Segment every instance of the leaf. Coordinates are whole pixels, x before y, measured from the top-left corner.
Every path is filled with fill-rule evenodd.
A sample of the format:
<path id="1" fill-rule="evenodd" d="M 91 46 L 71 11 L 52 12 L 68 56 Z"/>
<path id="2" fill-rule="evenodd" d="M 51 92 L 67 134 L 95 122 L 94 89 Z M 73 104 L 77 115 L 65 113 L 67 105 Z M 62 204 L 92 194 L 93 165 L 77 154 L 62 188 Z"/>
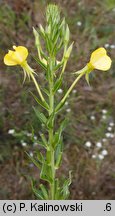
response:
<path id="1" fill-rule="evenodd" d="M 42 147 L 44 147 L 46 150 L 46 147 L 43 142 L 38 140 L 37 143 L 39 145 Z"/>
<path id="2" fill-rule="evenodd" d="M 62 158 L 63 144 L 63 142 L 61 138 L 60 141 L 56 147 L 55 154 L 55 162 L 56 160 L 55 164 L 55 168 L 58 169 L 60 165 Z"/>
<path id="3" fill-rule="evenodd" d="M 44 200 L 44 197 L 42 191 L 39 190 L 35 188 L 33 179 L 31 182 L 32 188 L 33 191 L 37 198 L 41 199 L 39 200 Z"/>
<path id="4" fill-rule="evenodd" d="M 50 183 L 50 185 L 53 181 L 52 176 L 52 171 L 50 166 L 45 163 L 47 162 L 44 162 L 43 166 L 42 164 L 42 169 L 40 175 L 40 177 L 41 179 L 46 181 Z"/>
<path id="5" fill-rule="evenodd" d="M 50 40 L 49 35 L 47 32 L 45 35 L 45 39 L 47 50 L 49 53 L 51 52 L 52 48 L 52 44 Z"/>
<path id="6" fill-rule="evenodd" d="M 61 191 L 59 181 L 59 179 L 55 179 L 55 200 L 60 200 Z"/>
<path id="7" fill-rule="evenodd" d="M 43 143 L 43 146 L 47 149 L 48 148 L 48 144 L 46 139 L 43 133 L 40 133 L 41 138 Z"/>
<path id="8" fill-rule="evenodd" d="M 61 137 L 61 135 L 66 126 L 68 122 L 68 121 L 66 118 L 61 124 L 57 132 L 55 132 L 53 144 L 53 145 L 55 148 L 60 141 Z"/>
<path id="9" fill-rule="evenodd" d="M 47 71 L 47 66 L 41 62 L 38 58 L 39 57 L 36 57 L 32 56 L 37 63 L 46 71 Z"/>
<path id="10" fill-rule="evenodd" d="M 55 165 L 55 169 L 58 169 L 62 161 L 62 151 L 60 151 L 57 158 Z"/>
<path id="11" fill-rule="evenodd" d="M 43 92 L 48 96 L 50 95 L 48 90 L 46 88 L 42 88 Z"/>
<path id="12" fill-rule="evenodd" d="M 70 193 L 69 188 L 69 187 L 71 183 L 71 171 L 69 171 L 69 178 L 66 180 L 65 181 L 63 185 L 62 191 L 61 191 L 63 195 L 63 198 L 64 200 L 68 198 Z"/>
<path id="13" fill-rule="evenodd" d="M 40 121 L 41 123 L 46 124 L 47 120 L 47 119 L 43 113 L 39 112 L 39 110 L 34 107 L 33 108 L 37 117 Z"/>
<path id="14" fill-rule="evenodd" d="M 62 77 L 58 78 L 60 79 L 57 79 L 54 85 L 53 93 L 55 94 L 55 93 L 60 87 L 62 83 Z"/>
<path id="15" fill-rule="evenodd" d="M 47 201 L 48 199 L 49 201 L 48 192 L 44 185 L 42 184 L 40 184 L 40 187 L 44 197 Z"/>
<path id="16" fill-rule="evenodd" d="M 49 117 L 46 124 L 48 128 L 52 128 L 53 127 L 54 117 L 54 111 Z"/>
<path id="17" fill-rule="evenodd" d="M 35 159 L 26 152 L 26 153 L 29 158 L 34 164 L 34 165 L 40 169 L 41 169 L 41 164 Z"/>
<path id="18" fill-rule="evenodd" d="M 35 95 L 31 92 L 32 95 L 38 104 L 39 104 L 44 108 L 49 111 L 49 104 L 48 106 L 47 102 L 39 100 Z"/>
<path id="19" fill-rule="evenodd" d="M 44 162 L 44 157 L 40 151 L 38 149 L 36 152 L 37 158 L 41 164 L 42 163 Z"/>
<path id="20" fill-rule="evenodd" d="M 56 106 L 55 111 L 56 113 L 61 110 L 61 109 L 64 105 L 66 101 L 65 99 L 64 101 L 62 101 Z"/>

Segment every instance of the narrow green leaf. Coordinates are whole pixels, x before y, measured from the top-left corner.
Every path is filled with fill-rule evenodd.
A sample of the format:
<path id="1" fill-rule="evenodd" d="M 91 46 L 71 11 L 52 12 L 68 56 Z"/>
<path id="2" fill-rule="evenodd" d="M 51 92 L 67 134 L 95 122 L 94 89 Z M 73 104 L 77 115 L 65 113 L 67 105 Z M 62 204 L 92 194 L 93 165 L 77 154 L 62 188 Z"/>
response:
<path id="1" fill-rule="evenodd" d="M 32 95 L 38 104 L 40 104 L 44 109 L 49 110 L 49 104 L 48 106 L 47 102 L 44 101 L 44 102 L 40 100 L 31 92 Z"/>
<path id="2" fill-rule="evenodd" d="M 44 145 L 43 141 L 39 141 L 38 139 L 37 144 L 40 145 L 42 148 L 43 146 L 46 150 L 46 145 Z"/>
<path id="3" fill-rule="evenodd" d="M 62 152 L 60 151 L 56 160 L 55 167 L 55 169 L 58 169 L 59 168 L 62 161 Z"/>
<path id="4" fill-rule="evenodd" d="M 33 107 L 34 110 L 37 117 L 40 121 L 41 123 L 46 124 L 47 120 L 47 119 L 43 113 L 39 112 L 39 110 L 37 108 Z"/>
<path id="5" fill-rule="evenodd" d="M 54 111 L 49 117 L 46 124 L 48 128 L 52 128 L 53 127 L 54 115 Z"/>
<path id="6" fill-rule="evenodd" d="M 34 57 L 33 55 L 34 60 L 46 71 L 47 71 L 47 65 L 43 64 L 38 58 L 39 57 Z"/>
<path id="7" fill-rule="evenodd" d="M 64 200 L 68 198 L 70 194 L 69 187 L 71 183 L 71 177 L 72 179 L 71 172 L 70 170 L 69 174 L 69 178 L 66 180 L 65 181 L 63 185 L 62 191 L 63 197 Z"/>
<path id="8" fill-rule="evenodd" d="M 66 100 L 62 102 L 56 106 L 55 111 L 56 113 L 59 112 L 64 105 L 66 101 Z"/>
<path id="9" fill-rule="evenodd" d="M 40 177 L 41 179 L 46 181 L 50 183 L 50 185 L 53 181 L 52 176 L 52 171 L 51 167 L 46 164 L 46 162 L 44 162 L 43 166 L 42 164 L 42 169 L 40 175 Z"/>
<path id="10" fill-rule="evenodd" d="M 61 196 L 61 190 L 60 186 L 59 179 L 56 178 L 55 181 L 55 200 L 60 200 L 61 199 L 60 194 Z"/>
<path id="11" fill-rule="evenodd" d="M 57 79 L 54 85 L 53 93 L 55 94 L 58 89 L 59 89 L 62 84 L 62 77 L 58 79 Z"/>
<path id="12" fill-rule="evenodd" d="M 42 163 L 44 162 L 44 157 L 40 151 L 38 149 L 36 152 L 37 158 L 41 164 Z"/>
<path id="13" fill-rule="evenodd" d="M 41 164 L 35 159 L 26 152 L 26 153 L 29 158 L 34 164 L 34 165 L 40 169 L 41 169 Z"/>
<path id="14" fill-rule="evenodd" d="M 48 90 L 46 88 L 42 88 L 42 90 L 48 97 L 50 95 Z"/>
<path id="15" fill-rule="evenodd" d="M 60 163 L 61 165 L 62 156 L 63 146 L 63 142 L 61 138 L 60 141 L 56 147 L 55 152 L 55 167 L 56 169 L 59 168 Z"/>
<path id="16" fill-rule="evenodd" d="M 50 199 L 49 198 L 48 195 L 48 191 L 47 190 L 43 184 L 40 184 L 40 187 L 42 192 L 45 199 L 46 200 Z"/>
<path id="17" fill-rule="evenodd" d="M 55 148 L 60 141 L 61 137 L 61 135 L 66 126 L 68 122 L 68 121 L 66 118 L 61 124 L 57 132 L 55 132 L 53 144 L 53 145 Z"/>
<path id="18" fill-rule="evenodd" d="M 34 183 L 34 181 L 31 181 L 32 189 L 37 198 L 41 200 L 44 200 L 44 197 L 42 191 L 39 190 L 35 188 Z"/>
<path id="19" fill-rule="evenodd" d="M 42 140 L 43 144 L 46 149 L 48 148 L 48 144 L 46 139 L 43 133 L 40 133 L 40 136 Z"/>

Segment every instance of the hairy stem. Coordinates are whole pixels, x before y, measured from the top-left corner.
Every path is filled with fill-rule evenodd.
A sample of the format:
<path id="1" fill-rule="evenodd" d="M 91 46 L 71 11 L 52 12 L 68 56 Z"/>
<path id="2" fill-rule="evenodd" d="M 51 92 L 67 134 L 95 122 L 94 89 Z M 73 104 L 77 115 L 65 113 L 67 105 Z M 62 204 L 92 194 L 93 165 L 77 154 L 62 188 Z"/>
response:
<path id="1" fill-rule="evenodd" d="M 55 198 L 55 151 L 53 145 L 54 128 L 54 120 L 53 118 L 52 126 L 49 130 L 49 142 L 51 154 L 51 165 L 52 177 L 53 181 L 51 185 L 50 183 L 50 192 L 51 200 L 54 200 Z M 54 111 L 54 95 L 53 91 L 54 83 L 54 78 L 53 71 L 51 71 L 51 76 L 49 80 L 49 88 L 50 92 L 49 99 L 49 104 L 50 108 L 49 111 L 49 117 Z M 50 60 L 53 62 L 53 59 Z"/>

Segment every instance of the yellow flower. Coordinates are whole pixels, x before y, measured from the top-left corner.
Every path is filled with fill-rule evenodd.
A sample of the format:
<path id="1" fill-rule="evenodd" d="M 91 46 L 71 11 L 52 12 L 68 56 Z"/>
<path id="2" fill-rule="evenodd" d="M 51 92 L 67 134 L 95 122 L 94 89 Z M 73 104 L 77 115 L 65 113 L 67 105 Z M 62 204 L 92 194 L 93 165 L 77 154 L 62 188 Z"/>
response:
<path id="1" fill-rule="evenodd" d="M 108 71 L 106 70 L 110 69 L 112 61 L 111 60 L 111 59 L 107 54 L 106 50 L 102 47 L 97 49 L 91 54 L 90 62 L 88 63 L 88 67 L 92 69 L 96 69 L 104 71 Z"/>
<path id="2" fill-rule="evenodd" d="M 42 101 L 44 102 L 45 100 L 42 94 L 38 84 L 34 76 L 34 74 L 36 74 L 33 69 L 29 66 L 26 60 L 28 55 L 28 49 L 26 47 L 22 46 L 17 46 L 19 47 L 13 46 L 14 51 L 9 50 L 9 51 L 4 57 L 4 63 L 9 66 L 12 66 L 19 65 L 23 68 L 24 74 L 24 82 L 26 78 L 26 76 L 27 76 L 32 79 L 40 96 Z"/>
<path id="3" fill-rule="evenodd" d="M 28 55 L 28 51 L 26 47 L 22 46 L 13 46 L 14 51 L 9 50 L 9 51 L 4 57 L 4 63 L 9 66 L 22 65 L 23 65 L 23 64 L 26 60 Z"/>

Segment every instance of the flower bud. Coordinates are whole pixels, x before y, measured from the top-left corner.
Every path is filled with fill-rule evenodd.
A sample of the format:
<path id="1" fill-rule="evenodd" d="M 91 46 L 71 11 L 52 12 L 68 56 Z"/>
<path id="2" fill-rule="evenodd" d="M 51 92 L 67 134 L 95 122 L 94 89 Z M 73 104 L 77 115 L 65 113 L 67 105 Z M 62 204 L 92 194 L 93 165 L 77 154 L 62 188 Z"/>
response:
<path id="1" fill-rule="evenodd" d="M 66 51 L 64 55 L 64 59 L 68 59 L 69 58 L 73 47 L 73 42 Z"/>
<path id="2" fill-rule="evenodd" d="M 65 33 L 64 42 L 67 43 L 69 42 L 70 34 L 70 33 L 68 25 L 66 27 Z"/>
<path id="3" fill-rule="evenodd" d="M 35 38 L 35 44 L 37 48 L 40 46 L 39 34 L 38 33 L 34 27 L 33 26 L 33 31 Z"/>

